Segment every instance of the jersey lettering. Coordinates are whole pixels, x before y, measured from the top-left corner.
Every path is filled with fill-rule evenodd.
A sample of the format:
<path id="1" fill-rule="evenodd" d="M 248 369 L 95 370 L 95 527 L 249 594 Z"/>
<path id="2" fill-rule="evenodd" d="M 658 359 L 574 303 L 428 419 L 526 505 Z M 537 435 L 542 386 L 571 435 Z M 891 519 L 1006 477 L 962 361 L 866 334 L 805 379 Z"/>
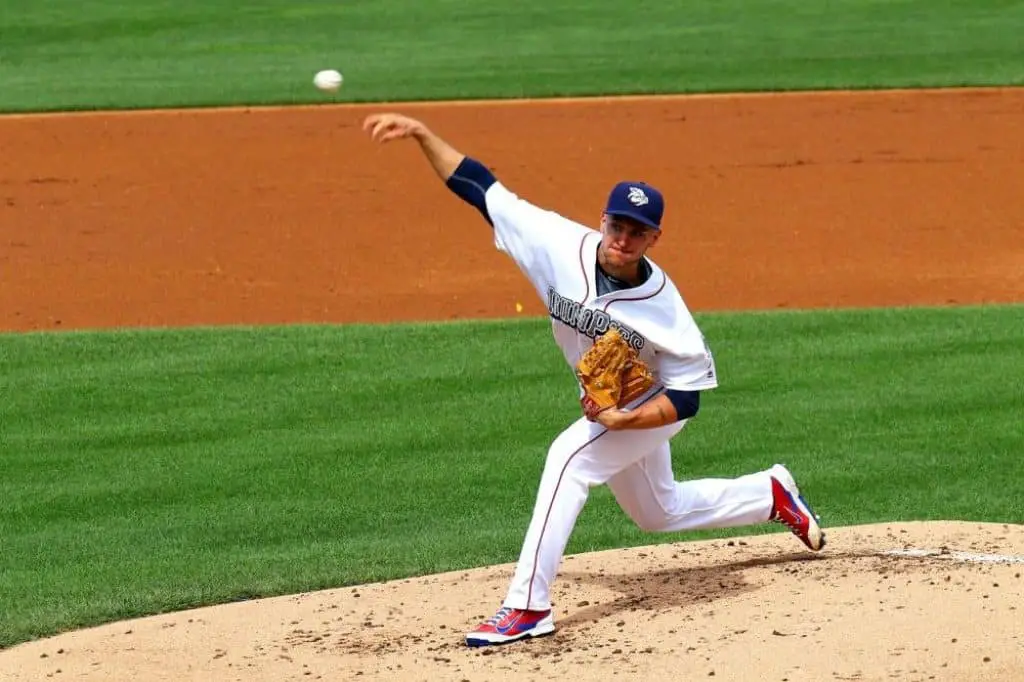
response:
<path id="1" fill-rule="evenodd" d="M 581 303 L 560 295 L 553 287 L 548 287 L 548 307 L 550 316 L 560 321 L 584 335 L 593 339 L 603 334 L 612 328 L 616 328 L 632 348 L 639 352 L 646 344 L 646 340 L 643 336 L 619 322 L 611 318 L 609 314 L 603 311 L 584 307 Z"/>

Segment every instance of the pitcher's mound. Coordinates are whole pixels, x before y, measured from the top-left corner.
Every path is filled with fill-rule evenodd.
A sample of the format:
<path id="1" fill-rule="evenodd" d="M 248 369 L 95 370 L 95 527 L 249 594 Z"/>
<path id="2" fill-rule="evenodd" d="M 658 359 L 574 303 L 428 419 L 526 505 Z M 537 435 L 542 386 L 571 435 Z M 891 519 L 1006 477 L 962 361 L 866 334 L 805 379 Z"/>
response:
<path id="1" fill-rule="evenodd" d="M 1024 526 L 957 522 L 892 524 L 830 529 L 825 551 L 811 554 L 789 533 L 599 552 L 567 557 L 554 590 L 557 632 L 550 637 L 484 649 L 465 649 L 461 635 L 499 607 L 511 570 L 511 565 L 199 609 L 104 626 L 22 645 L 0 653 L 0 669 L 13 680 L 231 680 L 250 681 L 383 679 L 390 680 L 696 680 L 781 681 L 884 680 L 1023 680 L 1024 669 Z"/>

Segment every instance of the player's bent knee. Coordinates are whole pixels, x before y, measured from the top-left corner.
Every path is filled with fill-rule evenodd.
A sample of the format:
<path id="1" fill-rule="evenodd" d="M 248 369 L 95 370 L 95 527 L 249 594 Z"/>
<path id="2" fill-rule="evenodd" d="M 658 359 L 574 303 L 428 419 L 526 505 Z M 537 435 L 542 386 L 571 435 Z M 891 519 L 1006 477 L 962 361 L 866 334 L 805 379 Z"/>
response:
<path id="1" fill-rule="evenodd" d="M 660 515 L 646 515 L 644 516 L 634 517 L 633 520 L 639 529 L 646 532 L 657 532 L 665 530 L 669 524 L 669 520 L 666 516 Z"/>

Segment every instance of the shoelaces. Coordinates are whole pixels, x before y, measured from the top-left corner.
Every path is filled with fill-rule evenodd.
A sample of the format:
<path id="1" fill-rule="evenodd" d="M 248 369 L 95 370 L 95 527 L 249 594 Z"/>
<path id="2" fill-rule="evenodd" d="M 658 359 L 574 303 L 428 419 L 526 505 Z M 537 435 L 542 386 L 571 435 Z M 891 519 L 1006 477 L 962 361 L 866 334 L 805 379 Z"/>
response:
<path id="1" fill-rule="evenodd" d="M 486 625 L 495 625 L 506 617 L 511 610 L 511 609 L 507 607 L 503 607 L 498 610 L 498 612 L 487 621 Z"/>

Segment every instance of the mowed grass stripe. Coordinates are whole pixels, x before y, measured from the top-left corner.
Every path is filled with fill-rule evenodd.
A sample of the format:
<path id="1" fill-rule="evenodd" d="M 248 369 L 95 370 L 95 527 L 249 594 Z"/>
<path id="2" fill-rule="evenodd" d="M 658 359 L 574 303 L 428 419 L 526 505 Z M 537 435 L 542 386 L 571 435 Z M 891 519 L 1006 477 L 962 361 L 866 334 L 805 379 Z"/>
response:
<path id="1" fill-rule="evenodd" d="M 573 377 L 552 343 L 546 319 L 421 325 L 157 330 L 0 336 L 0 376 L 3 380 L 0 498 L 0 644 L 112 619 L 236 599 L 316 589 L 516 560 L 548 444 L 578 414 Z M 702 414 L 673 442 L 676 474 L 685 478 L 740 475 L 782 460 L 791 466 L 828 525 L 938 518 L 1024 522 L 1020 376 L 1024 361 L 1024 306 L 698 316 L 716 355 L 723 386 L 705 397 Z M 595 490 L 570 541 L 569 552 L 706 537 L 713 533 L 655 535 L 638 532 L 603 487 Z M 714 533 L 786 532 L 774 525 Z"/>
<path id="2" fill-rule="evenodd" d="M 199 105 L 400 100 L 754 90 L 1022 84 L 1019 35 L 1024 34 L 1024 3 L 999 0 L 956 2 L 853 0 L 816 4 L 793 0 L 723 0 L 719 2 L 638 0 L 629 4 L 607 0 L 523 0 L 519 3 L 393 0 L 389 3 L 255 0 L 241 4 L 224 0 L 138 0 L 129 4 L 112 0 L 6 0 L 0 23 L 0 111 L 125 108 Z M 312 87 L 314 71 L 330 67 L 342 70 L 347 82 L 339 95 L 326 97 Z"/>

